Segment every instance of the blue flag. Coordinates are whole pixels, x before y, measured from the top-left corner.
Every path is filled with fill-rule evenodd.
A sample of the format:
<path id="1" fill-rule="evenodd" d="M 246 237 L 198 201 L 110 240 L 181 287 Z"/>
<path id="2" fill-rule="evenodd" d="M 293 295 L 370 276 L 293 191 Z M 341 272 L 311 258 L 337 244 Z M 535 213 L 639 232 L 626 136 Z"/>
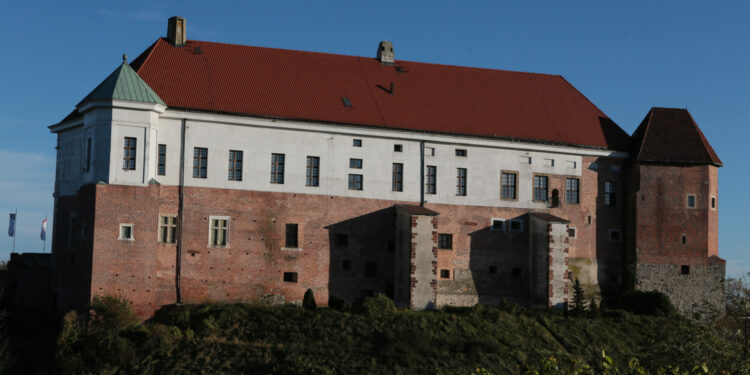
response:
<path id="1" fill-rule="evenodd" d="M 14 213 L 10 213 L 10 218 L 9 225 L 8 234 L 10 237 L 14 237 L 15 235 L 16 218 L 16 214 Z"/>

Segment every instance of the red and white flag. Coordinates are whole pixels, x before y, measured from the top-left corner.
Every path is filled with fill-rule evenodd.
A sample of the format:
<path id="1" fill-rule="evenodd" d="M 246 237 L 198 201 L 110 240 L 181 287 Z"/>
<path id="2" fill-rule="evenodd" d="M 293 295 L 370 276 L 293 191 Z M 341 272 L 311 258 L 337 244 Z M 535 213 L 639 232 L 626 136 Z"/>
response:
<path id="1" fill-rule="evenodd" d="M 47 219 L 45 218 L 42 223 L 41 230 L 40 238 L 42 241 L 46 241 L 46 233 Z"/>

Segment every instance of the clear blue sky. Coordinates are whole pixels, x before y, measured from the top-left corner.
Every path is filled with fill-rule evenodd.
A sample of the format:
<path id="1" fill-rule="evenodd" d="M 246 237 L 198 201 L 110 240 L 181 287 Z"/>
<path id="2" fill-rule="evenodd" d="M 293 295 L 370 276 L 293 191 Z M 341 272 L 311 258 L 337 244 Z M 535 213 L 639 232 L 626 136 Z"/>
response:
<path id="1" fill-rule="evenodd" d="M 397 59 L 555 74 L 561 74 L 630 134 L 652 106 L 688 108 L 725 164 L 720 170 L 720 255 L 727 260 L 727 275 L 734 276 L 750 271 L 750 247 L 745 236 L 750 220 L 750 200 L 744 190 L 750 186 L 750 168 L 748 164 L 750 80 L 750 2 L 662 1 L 624 2 L 582 1 L 517 2 L 481 1 L 396 1 L 361 2 L 223 1 L 91 1 L 70 2 L 4 1 L 0 7 L 0 231 L 0 259 L 7 259 L 12 239 L 6 235 L 8 212 L 19 208 L 17 251 L 41 251 L 40 224 L 45 215 L 52 215 L 55 154 L 55 138 L 46 127 L 64 118 L 82 98 L 119 65 L 123 52 L 133 58 L 166 32 L 166 19 L 176 14 L 187 18 L 188 39 L 193 39 L 374 57 L 378 40 L 393 40 Z"/>

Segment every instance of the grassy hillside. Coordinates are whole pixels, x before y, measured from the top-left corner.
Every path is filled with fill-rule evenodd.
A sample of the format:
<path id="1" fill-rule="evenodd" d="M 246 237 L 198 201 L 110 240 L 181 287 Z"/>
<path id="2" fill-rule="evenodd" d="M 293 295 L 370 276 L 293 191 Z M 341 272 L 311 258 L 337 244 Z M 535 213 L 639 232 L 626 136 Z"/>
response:
<path id="1" fill-rule="evenodd" d="M 647 371 L 672 365 L 690 369 L 705 362 L 710 369 L 737 372 L 746 367 L 739 345 L 724 338 L 711 326 L 698 324 L 677 316 L 647 316 L 618 311 L 604 311 L 597 317 L 586 315 L 567 316 L 555 311 L 528 311 L 514 306 L 500 309 L 478 307 L 427 312 L 396 310 L 385 297 L 375 297 L 341 311 L 332 309 L 305 309 L 295 306 L 270 306 L 249 304 L 220 304 L 171 306 L 161 310 L 152 321 L 140 324 L 130 317 L 127 306 L 114 299 L 98 302 L 88 329 L 82 329 L 71 315 L 66 317 L 58 344 L 60 366 L 68 373 L 185 373 L 373 374 L 471 374 L 480 368 L 494 374 L 525 373 L 529 370 L 555 367 L 549 358 L 554 356 L 562 371 L 545 373 L 569 373 L 588 364 L 600 374 L 603 369 L 602 349 L 623 369 L 631 358 L 638 358 Z"/>

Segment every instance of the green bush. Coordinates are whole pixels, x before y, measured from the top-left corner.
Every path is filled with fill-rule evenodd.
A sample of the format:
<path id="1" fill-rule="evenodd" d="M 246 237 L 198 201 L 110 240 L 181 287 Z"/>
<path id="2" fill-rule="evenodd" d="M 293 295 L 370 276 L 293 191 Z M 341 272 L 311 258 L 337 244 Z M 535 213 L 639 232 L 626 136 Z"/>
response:
<path id="1" fill-rule="evenodd" d="M 394 313 L 397 309 L 393 300 L 385 295 L 377 293 L 374 296 L 357 299 L 352 305 L 352 312 L 358 314 L 375 317 Z"/>
<path id="2" fill-rule="evenodd" d="M 329 308 L 340 311 L 344 310 L 345 305 L 345 301 L 341 298 L 335 295 L 329 295 L 328 306 Z"/>
<path id="3" fill-rule="evenodd" d="M 620 309 L 642 315 L 667 316 L 675 314 L 677 311 L 666 294 L 656 291 L 635 291 L 622 294 L 622 295 L 606 300 L 606 307 L 612 309 Z"/>
<path id="4" fill-rule="evenodd" d="M 307 289 L 307 290 L 304 295 L 302 306 L 306 309 L 309 310 L 313 310 L 317 308 L 317 305 L 315 300 L 314 293 L 312 289 Z"/>

